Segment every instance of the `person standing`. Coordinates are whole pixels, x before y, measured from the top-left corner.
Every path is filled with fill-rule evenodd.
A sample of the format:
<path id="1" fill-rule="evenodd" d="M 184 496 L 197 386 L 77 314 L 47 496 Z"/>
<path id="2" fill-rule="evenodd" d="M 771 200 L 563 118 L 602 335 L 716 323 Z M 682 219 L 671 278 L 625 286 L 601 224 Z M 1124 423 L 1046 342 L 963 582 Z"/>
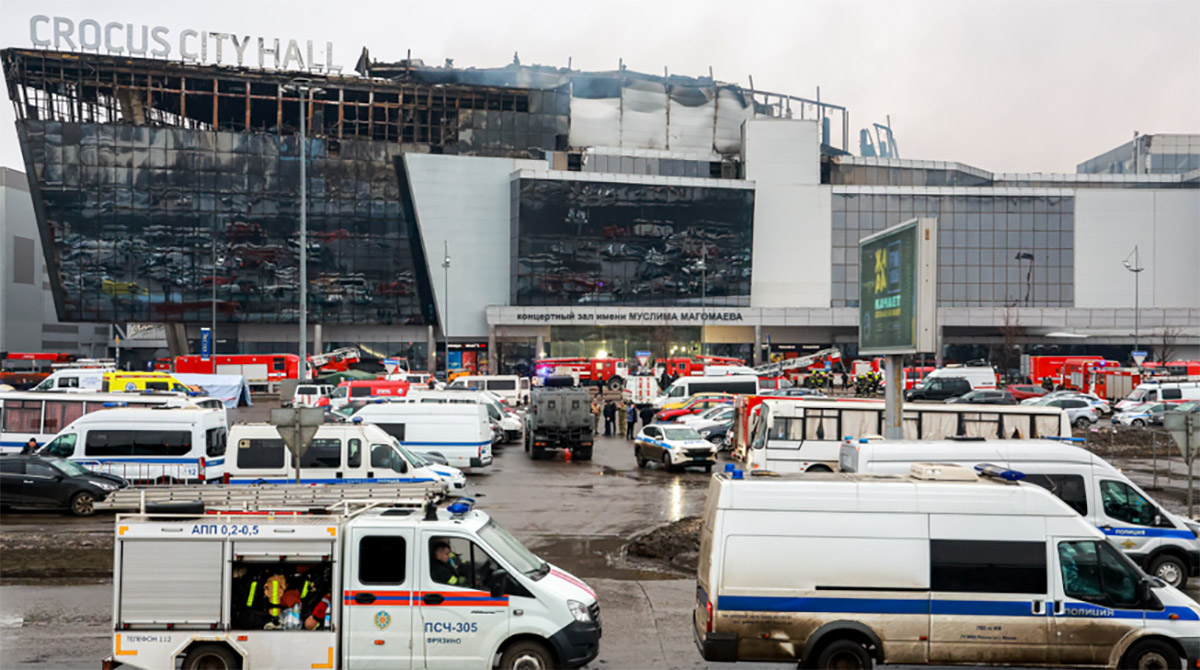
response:
<path id="1" fill-rule="evenodd" d="M 626 422 L 627 426 L 626 433 L 626 440 L 632 440 L 635 436 L 635 426 L 637 418 L 637 414 L 635 406 L 632 402 L 628 402 L 626 409 Z"/>
<path id="2" fill-rule="evenodd" d="M 609 399 L 605 404 L 603 409 L 604 423 L 604 434 L 606 437 L 615 435 L 616 416 L 617 414 L 617 407 L 613 400 Z"/>
<path id="3" fill-rule="evenodd" d="M 643 428 L 649 425 L 653 422 L 656 411 L 652 405 L 646 405 L 639 412 Z"/>
<path id="4" fill-rule="evenodd" d="M 602 410 L 600 399 L 600 393 L 598 392 L 593 398 L 591 404 L 591 408 L 594 418 L 594 434 L 599 433 Z"/>

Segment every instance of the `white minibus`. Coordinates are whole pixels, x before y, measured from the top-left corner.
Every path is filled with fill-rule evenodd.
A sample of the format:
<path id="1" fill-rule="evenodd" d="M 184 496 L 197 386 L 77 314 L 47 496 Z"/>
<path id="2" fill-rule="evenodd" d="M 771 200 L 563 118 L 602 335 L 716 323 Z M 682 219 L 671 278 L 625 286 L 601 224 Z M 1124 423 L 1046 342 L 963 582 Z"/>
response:
<path id="1" fill-rule="evenodd" d="M 69 368 L 57 370 L 36 386 L 30 391 L 43 392 L 55 391 L 60 392 L 99 392 L 102 388 L 105 372 L 114 372 L 116 368 Z"/>
<path id="2" fill-rule="evenodd" d="M 73 421 L 89 413 L 119 407 L 145 407 L 164 406 L 179 407 L 198 406 L 206 400 L 173 393 L 73 393 L 51 392 L 0 392 L 0 453 L 19 453 L 32 437 L 42 445 Z"/>
<path id="3" fill-rule="evenodd" d="M 1127 407 L 1147 402 L 1200 400 L 1200 382 L 1150 382 L 1137 385 L 1130 395 L 1118 402 L 1115 407 L 1118 410 L 1123 410 Z"/>
<path id="4" fill-rule="evenodd" d="M 841 446 L 840 461 L 841 471 L 871 474 L 907 473 L 912 463 L 925 462 L 950 463 L 972 468 L 981 463 L 990 463 L 1025 473 L 1025 481 L 1047 488 L 1098 528 L 1143 569 L 1173 586 L 1183 588 L 1189 578 L 1200 575 L 1200 525 L 1168 511 L 1116 468 L 1094 454 L 1080 447 L 1049 440 L 1001 441 L 896 441 L 868 440 Z"/>
<path id="5" fill-rule="evenodd" d="M 528 404 L 530 395 L 530 378 L 513 375 L 493 375 L 489 376 L 463 376 L 456 379 L 446 387 L 451 390 L 464 389 L 484 390 L 492 392 L 505 401 L 508 405 Z"/>
<path id="6" fill-rule="evenodd" d="M 300 459 L 300 481 L 304 484 L 405 483 L 437 481 L 443 482 L 449 495 L 462 495 L 465 491 L 465 478 L 457 468 L 436 465 L 419 454 L 406 449 L 393 437 L 375 425 L 361 422 L 326 424 L 319 427 Z M 296 481 L 296 461 L 289 454 L 275 426 L 263 423 L 234 425 L 230 428 L 229 451 L 226 468 L 230 484 L 292 483 Z"/>
<path id="7" fill-rule="evenodd" d="M 660 408 L 667 403 L 682 401 L 695 394 L 704 393 L 757 394 L 759 389 L 759 381 L 757 376 L 749 375 L 727 375 L 723 376 L 695 376 L 681 377 L 672 382 L 668 388 L 664 390 L 662 395 L 654 399 L 652 403 L 656 408 Z"/>
<path id="8" fill-rule="evenodd" d="M 452 466 L 460 468 L 480 468 L 492 465 L 492 433 L 485 405 L 452 403 L 440 404 L 407 402 L 397 403 L 384 402 L 367 405 L 356 412 L 353 417 L 377 425 L 413 451 L 440 455 Z"/>
<path id="9" fill-rule="evenodd" d="M 524 423 L 519 416 L 503 403 L 497 395 L 490 391 L 457 389 L 433 390 L 411 387 L 404 400 L 412 403 L 435 404 L 457 403 L 462 404 L 481 404 L 485 406 L 489 419 L 498 423 L 504 434 L 504 442 L 509 443 L 524 443 Z"/>
<path id="10" fill-rule="evenodd" d="M 91 470 L 120 476 L 135 483 L 201 482 L 221 479 L 224 472 L 227 426 L 225 411 L 192 407 L 159 407 L 146 408 L 118 408 L 89 413 L 70 423 L 37 453 L 43 455 L 70 459 Z"/>
<path id="11" fill-rule="evenodd" d="M 701 528 L 693 633 L 706 661 L 780 661 L 812 668 L 871 668 L 873 664 L 1056 666 L 1085 665 L 1112 668 L 1192 668 L 1200 656 L 1200 605 L 1175 588 L 1145 574 L 1069 505 L 1039 486 L 1015 481 L 1020 473 L 994 466 L 984 468 L 987 478 L 955 465 L 915 464 L 908 475 L 868 475 L 837 473 L 762 478 L 737 471 L 712 477 Z"/>
<path id="12" fill-rule="evenodd" d="M 883 400 L 802 398 L 765 399 L 755 407 L 748 423 L 748 449 L 735 455 L 751 469 L 762 468 L 781 473 L 832 471 L 837 468 L 840 447 L 844 436 L 877 437 L 882 435 L 884 404 Z M 907 403 L 903 407 L 904 439 L 934 440 L 962 437 L 1012 440 L 1053 437 L 1072 437 L 1068 415 L 1056 407 Z"/>

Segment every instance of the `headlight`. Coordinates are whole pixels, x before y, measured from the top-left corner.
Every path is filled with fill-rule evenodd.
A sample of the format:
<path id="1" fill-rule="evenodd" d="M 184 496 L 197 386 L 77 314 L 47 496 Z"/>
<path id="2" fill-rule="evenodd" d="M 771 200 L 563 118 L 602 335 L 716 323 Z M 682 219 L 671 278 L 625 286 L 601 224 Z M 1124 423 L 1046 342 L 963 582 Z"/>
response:
<path id="1" fill-rule="evenodd" d="M 103 490 L 110 491 L 114 491 L 118 488 L 116 484 L 105 482 L 93 482 L 95 485 Z"/>
<path id="2" fill-rule="evenodd" d="M 1200 524 L 1195 523 L 1185 520 L 1183 523 L 1193 534 L 1197 539 L 1200 539 Z"/>
<path id="3" fill-rule="evenodd" d="M 567 600 L 567 604 L 570 611 L 575 620 L 582 623 L 588 623 L 592 621 L 592 619 L 586 605 L 578 601 L 572 600 Z"/>
<path id="4" fill-rule="evenodd" d="M 712 433 L 712 429 L 703 429 L 698 432 L 701 436 L 706 438 Z"/>

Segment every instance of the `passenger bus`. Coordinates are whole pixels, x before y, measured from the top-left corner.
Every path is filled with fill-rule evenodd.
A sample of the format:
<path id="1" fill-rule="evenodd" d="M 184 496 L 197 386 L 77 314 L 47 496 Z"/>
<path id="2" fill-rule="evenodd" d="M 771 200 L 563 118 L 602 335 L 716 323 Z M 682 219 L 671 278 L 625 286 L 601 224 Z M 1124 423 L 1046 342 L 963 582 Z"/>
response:
<path id="1" fill-rule="evenodd" d="M 815 472 L 831 472 L 838 468 L 839 451 L 845 435 L 855 439 L 883 435 L 884 401 L 873 399 L 790 398 L 762 400 L 749 417 L 749 448 L 734 454 L 750 468 L 760 468 L 780 473 Z M 915 403 L 903 407 L 904 440 L 938 440 L 954 438 L 1003 439 L 1066 438 L 1072 435 L 1068 415 L 1059 408 L 1024 405 L 1017 406 Z"/>
<path id="2" fill-rule="evenodd" d="M 181 394 L 163 393 L 73 393 L 67 394 L 59 392 L 0 392 L 0 453 L 19 453 L 31 437 L 36 439 L 39 445 L 43 445 L 64 428 L 83 415 L 104 409 L 119 407 L 149 407 L 162 405 L 176 407 L 195 405 L 195 400 Z"/>

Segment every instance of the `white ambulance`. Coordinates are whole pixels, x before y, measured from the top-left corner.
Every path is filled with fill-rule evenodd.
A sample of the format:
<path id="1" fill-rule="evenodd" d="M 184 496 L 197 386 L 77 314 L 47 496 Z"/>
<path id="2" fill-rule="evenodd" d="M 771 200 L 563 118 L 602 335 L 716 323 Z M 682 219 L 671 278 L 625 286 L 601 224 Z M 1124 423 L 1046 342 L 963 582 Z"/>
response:
<path id="1" fill-rule="evenodd" d="M 913 463 L 928 462 L 949 463 L 971 468 L 980 463 L 989 463 L 1025 473 L 1025 481 L 1046 488 L 1069 505 L 1090 523 L 1097 527 L 1143 569 L 1173 586 L 1184 589 L 1189 577 L 1200 577 L 1200 524 L 1171 513 L 1112 465 L 1083 448 L 1050 440 L 912 441 L 862 440 L 841 446 L 841 471 L 868 474 L 906 474 Z"/>
<path id="2" fill-rule="evenodd" d="M 1020 473 L 991 466 L 983 478 L 960 466 L 915 464 L 910 475 L 809 474 L 775 477 L 748 475 L 738 470 L 711 479 L 701 533 L 693 633 L 703 658 L 709 661 L 782 661 L 815 668 L 872 668 L 872 664 L 1003 665 L 1036 666 L 1087 665 L 1114 668 L 1192 668 L 1200 657 L 1200 605 L 1175 588 L 1145 574 L 1070 506 L 1039 486 L 1016 482 Z"/>
<path id="3" fill-rule="evenodd" d="M 581 667 L 597 656 L 602 628 L 595 592 L 582 581 L 540 559 L 483 512 L 475 510 L 464 500 L 443 508 L 419 501 L 347 505 L 339 515 L 267 514 L 262 510 L 193 516 L 121 515 L 116 520 L 113 654 L 106 667 L 210 669 L 382 668 L 392 670 L 415 668 L 541 669 Z"/>

